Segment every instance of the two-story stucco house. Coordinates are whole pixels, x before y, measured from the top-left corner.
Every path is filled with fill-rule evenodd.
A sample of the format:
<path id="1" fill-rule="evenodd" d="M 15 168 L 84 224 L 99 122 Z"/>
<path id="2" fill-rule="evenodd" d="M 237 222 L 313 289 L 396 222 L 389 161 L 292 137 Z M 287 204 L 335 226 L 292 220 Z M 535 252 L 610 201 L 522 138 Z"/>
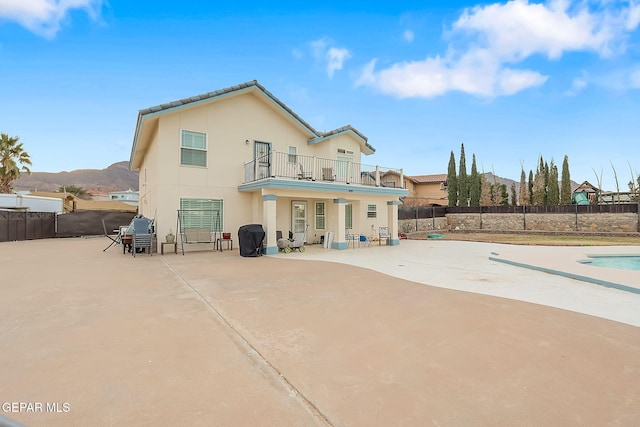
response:
<path id="1" fill-rule="evenodd" d="M 379 227 L 387 227 L 391 237 L 387 244 L 398 244 L 397 208 L 400 197 L 408 195 L 405 189 L 385 186 L 379 178 L 391 170 L 361 163 L 361 156 L 375 152 L 362 133 L 349 125 L 329 132 L 317 131 L 256 81 L 251 82 L 145 109 L 139 112 L 131 151 L 130 168 L 139 172 L 139 212 L 147 217 L 156 219 L 156 229 L 159 240 L 170 231 L 181 233 L 181 228 L 194 224 L 208 228 L 212 233 L 229 232 L 235 237 L 240 226 L 247 224 L 262 224 L 266 234 L 266 254 L 277 253 L 277 231 L 281 231 L 286 238 L 289 232 L 307 232 L 307 243 L 318 243 L 327 232 L 333 232 L 332 249 L 348 248 L 347 234 L 351 233 L 377 237 Z"/>

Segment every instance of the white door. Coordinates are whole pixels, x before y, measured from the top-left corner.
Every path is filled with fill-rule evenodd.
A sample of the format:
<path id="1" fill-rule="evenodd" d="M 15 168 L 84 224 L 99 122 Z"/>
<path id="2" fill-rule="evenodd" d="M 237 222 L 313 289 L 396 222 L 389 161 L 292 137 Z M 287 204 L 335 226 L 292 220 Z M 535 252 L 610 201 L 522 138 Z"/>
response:
<path id="1" fill-rule="evenodd" d="M 337 155 L 337 181 L 342 182 L 351 182 L 347 179 L 348 171 L 348 163 L 353 161 L 352 157 Z"/>
<path id="2" fill-rule="evenodd" d="M 291 229 L 293 233 L 303 233 L 306 231 L 307 217 L 307 201 L 292 201 L 292 208 L 291 219 L 292 217 Z"/>

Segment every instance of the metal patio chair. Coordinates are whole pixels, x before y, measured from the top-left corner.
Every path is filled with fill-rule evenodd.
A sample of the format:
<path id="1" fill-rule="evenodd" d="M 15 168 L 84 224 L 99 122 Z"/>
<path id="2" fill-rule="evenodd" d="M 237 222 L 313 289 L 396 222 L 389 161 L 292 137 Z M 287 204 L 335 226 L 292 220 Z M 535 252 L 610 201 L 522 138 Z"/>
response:
<path id="1" fill-rule="evenodd" d="M 108 233 L 105 221 L 102 218 L 102 223 L 104 232 L 104 236 L 111 240 L 110 244 L 104 249 L 103 248 L 103 252 L 105 251 L 115 244 L 116 245 L 120 245 L 121 243 L 121 236 L 119 231 L 115 237 L 114 238 L 113 233 Z"/>
<path id="2" fill-rule="evenodd" d="M 140 218 L 142 219 L 134 219 L 133 224 L 132 249 L 131 249 L 132 255 L 135 257 L 138 248 L 144 248 L 148 250 L 149 257 L 152 255 L 152 235 L 150 229 L 151 224 L 149 220 Z"/>

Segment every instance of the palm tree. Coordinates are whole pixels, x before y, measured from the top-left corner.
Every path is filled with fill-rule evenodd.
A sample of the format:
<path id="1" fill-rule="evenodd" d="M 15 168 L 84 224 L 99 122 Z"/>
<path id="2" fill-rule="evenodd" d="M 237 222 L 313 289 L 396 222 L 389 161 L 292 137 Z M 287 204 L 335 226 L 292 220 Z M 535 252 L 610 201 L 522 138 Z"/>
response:
<path id="1" fill-rule="evenodd" d="M 18 142 L 19 136 L 11 137 L 4 133 L 0 133 L 0 193 L 10 193 L 12 189 L 12 182 L 19 178 L 21 172 L 31 173 L 27 165 L 32 165 L 29 154 L 23 150 L 23 144 Z"/>

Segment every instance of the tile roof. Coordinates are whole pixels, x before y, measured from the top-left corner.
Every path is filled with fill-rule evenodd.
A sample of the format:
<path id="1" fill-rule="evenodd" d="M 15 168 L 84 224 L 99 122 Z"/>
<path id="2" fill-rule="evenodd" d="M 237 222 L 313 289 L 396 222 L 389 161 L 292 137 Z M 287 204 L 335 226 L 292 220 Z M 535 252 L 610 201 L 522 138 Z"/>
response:
<path id="1" fill-rule="evenodd" d="M 447 181 L 447 174 L 430 174 L 432 175 L 404 176 L 408 179 L 414 182 L 419 184 L 434 183 L 441 183 Z"/>
<path id="2" fill-rule="evenodd" d="M 138 132 L 145 116 L 161 114 L 169 110 L 186 106 L 190 104 L 195 104 L 231 94 L 256 88 L 268 97 L 279 107 L 309 132 L 314 136 L 309 139 L 309 143 L 317 143 L 336 135 L 347 132 L 351 132 L 363 141 L 365 146 L 370 151 L 369 155 L 375 152 L 375 148 L 369 144 L 366 136 L 350 125 L 347 125 L 331 131 L 325 132 L 318 131 L 299 116 L 285 104 L 276 97 L 256 80 L 252 80 L 241 84 L 175 101 L 139 110 L 138 118 L 132 151 L 131 159 L 133 159 L 138 139 Z"/>

